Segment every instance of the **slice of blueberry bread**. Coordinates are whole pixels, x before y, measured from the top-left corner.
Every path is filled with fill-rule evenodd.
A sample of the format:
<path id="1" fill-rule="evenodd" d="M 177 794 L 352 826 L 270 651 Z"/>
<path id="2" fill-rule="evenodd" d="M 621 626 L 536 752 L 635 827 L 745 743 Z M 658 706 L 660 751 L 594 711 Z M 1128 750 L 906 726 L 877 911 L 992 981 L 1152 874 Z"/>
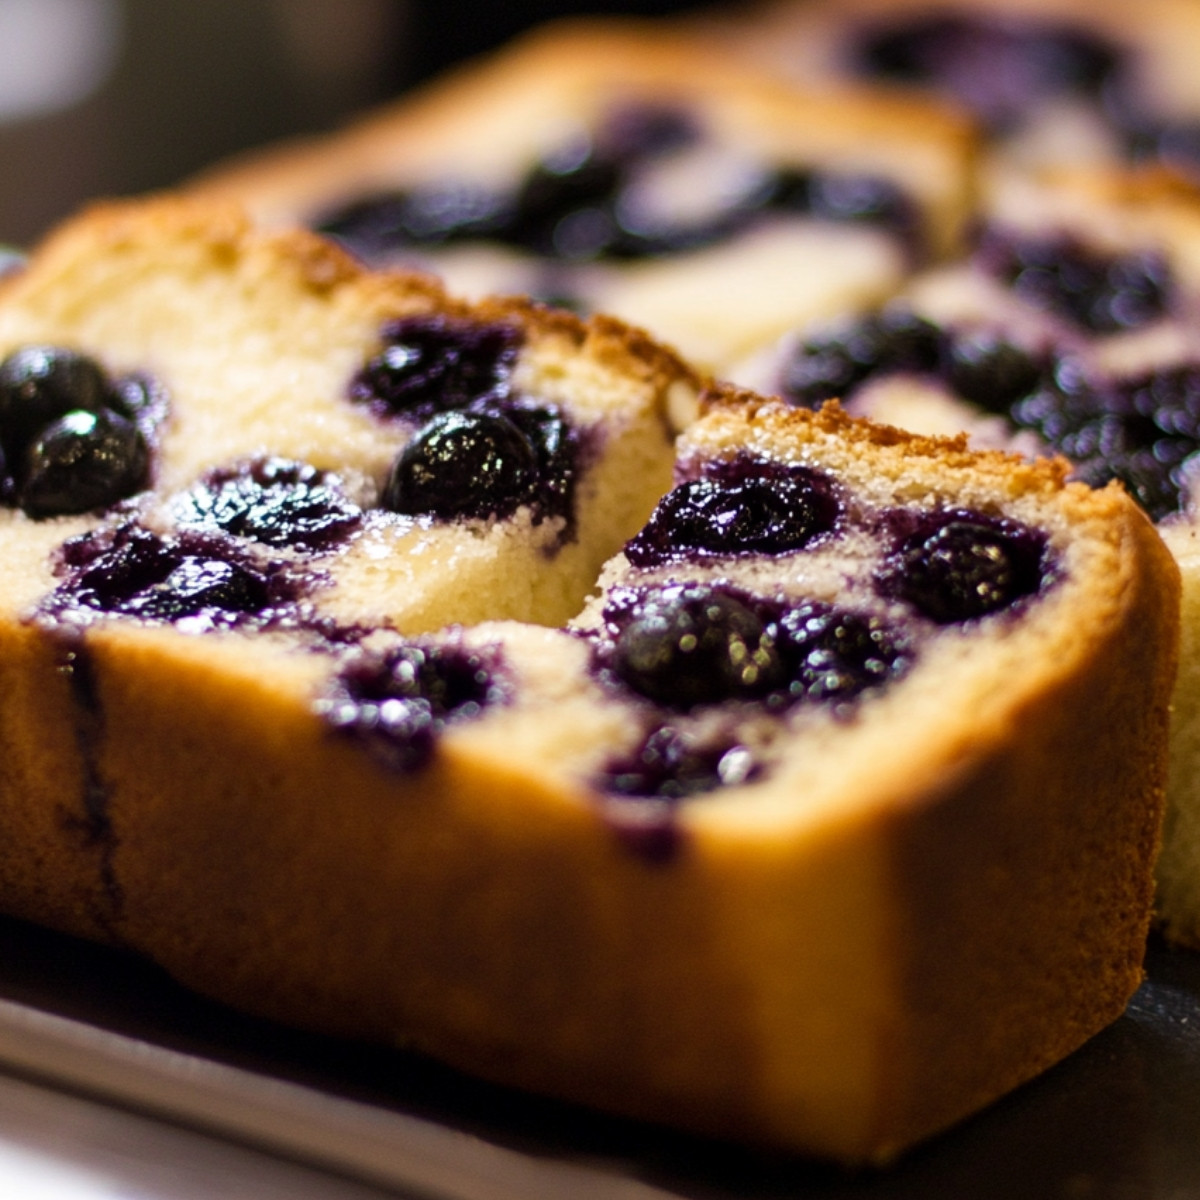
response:
<path id="1" fill-rule="evenodd" d="M 9 563 L 0 633 L 3 823 L 0 898 L 5 909 L 142 951 L 190 986 L 258 1013 L 334 1033 L 403 1044 L 490 1079 L 705 1133 L 855 1162 L 886 1159 L 1047 1067 L 1117 1016 L 1139 981 L 1160 820 L 1168 698 L 1175 657 L 1177 572 L 1149 522 L 1120 489 L 1063 484 L 1064 464 L 968 453 L 964 447 L 723 391 L 684 436 L 674 486 L 604 574 L 602 593 L 565 629 L 496 620 L 419 634 L 321 616 L 287 565 L 263 573 L 266 605 L 176 604 L 180 584 L 201 589 L 286 554 L 203 528 L 168 531 L 119 516 L 51 521 L 13 512 L 2 547 Z M 107 370 L 150 369 L 185 419 L 183 375 L 119 355 Z M 141 568 L 165 546 L 185 555 L 166 577 Z M 236 484 L 279 479 L 271 465 L 233 476 Z M 197 444 L 190 488 L 214 455 Z M 203 506 L 219 511 L 224 493 L 207 482 Z M 229 437 L 217 421 L 191 437 Z M 170 451 L 171 406 L 157 435 Z M 304 570 L 335 569 L 305 554 Z"/>
<path id="2" fill-rule="evenodd" d="M 1075 461 L 1077 474 L 1094 485 L 1119 478 L 1158 524 L 1183 569 L 1185 628 L 1174 721 L 1170 799 L 1160 876 L 1160 918 L 1171 937 L 1200 947 L 1200 658 L 1200 563 L 1195 484 L 1200 455 L 1200 341 L 1193 315 L 1200 298 L 1200 192 L 1161 173 L 1086 173 L 1008 180 L 992 191 L 979 240 L 966 261 L 919 277 L 896 304 L 793 336 L 737 371 L 739 377 L 800 404 L 817 405 L 831 395 L 843 396 L 851 410 L 925 433 L 967 429 L 977 444 L 1008 445 L 1032 453 L 1056 451 Z"/>
<path id="3" fill-rule="evenodd" d="M 769 0 L 703 13 L 695 31 L 729 51 L 806 84 L 869 81 L 955 104 L 979 121 L 996 164 L 1016 168 L 1154 161 L 1200 176 L 1200 90 L 1194 66 L 1200 47 L 1200 9 L 1190 0 L 1152 0 L 1132 6 L 1119 0 L 815 0 Z"/>
<path id="4" fill-rule="evenodd" d="M 8 565 L 0 582 L 0 604 L 10 620 L 3 659 L 3 794 L 41 796 L 40 804 L 7 808 L 1 820 L 7 844 L 30 847 L 4 869 L 3 903 L 63 876 L 82 846 L 96 844 L 105 820 L 74 811 L 75 797 L 104 791 L 97 780 L 79 778 L 78 744 L 93 736 L 64 717 L 87 688 L 86 672 L 71 672 L 73 631 L 110 612 L 214 632 L 247 625 L 270 637 L 300 635 L 323 644 L 384 627 L 415 633 L 488 617 L 558 624 L 577 612 L 603 563 L 640 525 L 671 481 L 674 416 L 694 408 L 698 385 L 690 370 L 645 338 L 608 319 L 581 320 L 520 302 L 456 303 L 421 276 L 368 272 L 338 248 L 308 232 L 258 234 L 237 210 L 169 198 L 96 208 L 58 231 L 0 291 L 0 548 Z M 86 879 L 75 897 L 53 882 L 45 917 L 56 922 L 55 903 L 94 910 Z M 26 618 L 37 606 L 64 635 L 48 639 Z M 33 662 L 48 670 L 51 683 L 26 673 Z"/>
<path id="5" fill-rule="evenodd" d="M 926 261 L 955 245 L 970 204 L 974 140 L 967 124 L 933 105 L 856 95 L 830 98 L 771 83 L 650 23 L 585 21 L 551 25 L 334 135 L 211 171 L 196 187 L 235 197 L 269 224 L 307 223 L 336 237 L 369 261 L 412 261 L 439 272 L 459 293 L 519 292 L 631 319 L 711 367 L 803 320 L 887 295 L 916 261 Z"/>

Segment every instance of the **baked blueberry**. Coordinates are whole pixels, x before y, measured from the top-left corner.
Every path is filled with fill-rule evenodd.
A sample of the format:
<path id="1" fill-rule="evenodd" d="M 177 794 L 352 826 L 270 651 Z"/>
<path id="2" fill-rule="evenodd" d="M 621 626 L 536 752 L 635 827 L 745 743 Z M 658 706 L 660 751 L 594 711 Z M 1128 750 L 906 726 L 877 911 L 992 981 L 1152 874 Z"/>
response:
<path id="1" fill-rule="evenodd" d="M 889 554 L 876 575 L 881 593 L 907 601 L 923 615 L 938 624 L 962 623 L 1011 608 L 1018 601 L 1039 591 L 1049 574 L 1045 536 L 1016 522 L 963 511 L 950 511 L 923 522 Z"/>
<path id="2" fill-rule="evenodd" d="M 474 402 L 506 395 L 521 336 L 515 325 L 458 320 L 436 315 L 408 318 L 388 324 L 382 332 L 384 347 L 351 381 L 350 399 L 367 405 L 381 417 L 405 416 L 422 421 L 435 413 L 461 409 Z"/>
<path id="3" fill-rule="evenodd" d="M 379 653 L 359 655 L 338 673 L 327 695 L 318 700 L 316 711 L 333 729 L 362 743 L 390 770 L 413 771 L 425 765 L 433 754 L 437 737 L 448 724 L 477 717 L 487 706 L 502 702 L 506 694 L 500 674 L 500 653 L 473 651 L 457 646 L 412 641 Z"/>
<path id="4" fill-rule="evenodd" d="M 751 780 L 761 774 L 762 767 L 751 751 L 735 740 L 702 738 L 669 723 L 653 727 L 630 754 L 608 762 L 596 781 L 599 790 L 619 796 L 650 797 L 674 801 Z"/>
<path id="5" fill-rule="evenodd" d="M 783 663 L 766 627 L 752 608 L 729 591 L 698 584 L 664 588 L 645 597 L 638 611 L 617 636 L 612 653 L 612 669 L 617 678 L 636 693 L 666 707 L 686 711 L 696 706 L 761 697 L 783 681 Z"/>
<path id="6" fill-rule="evenodd" d="M 105 373 L 92 358 L 67 348 L 45 345 L 30 345 L 19 348 L 0 362 L 0 440 L 11 462 L 19 461 L 27 446 L 52 422 L 73 411 L 97 412 L 109 404 L 109 385 Z"/>
<path id="7" fill-rule="evenodd" d="M 447 412 L 432 418 L 404 448 L 390 471 L 381 499 L 383 507 L 395 512 L 447 520 L 489 517 L 497 519 L 511 515 L 520 505 L 535 499 L 538 480 L 538 455 L 530 441 L 515 423 L 499 413 Z"/>
<path id="8" fill-rule="evenodd" d="M 1107 254 L 1090 248 L 1070 236 L 1022 237 L 994 230 L 981 237 L 976 257 L 983 269 L 1010 286 L 1018 296 L 1035 307 L 1051 312 L 1090 332 L 1104 334 L 1139 328 L 1164 316 L 1171 303 L 1173 284 L 1169 267 L 1161 255 L 1153 251 Z"/>
<path id="9" fill-rule="evenodd" d="M 789 678 L 785 689 L 768 700 L 772 706 L 788 705 L 803 700 L 843 705 L 868 689 L 885 685 L 902 676 L 912 663 L 912 652 L 903 637 L 878 617 L 842 610 L 826 604 L 812 602 L 784 609 L 773 629 Z"/>
<path id="10" fill-rule="evenodd" d="M 322 549 L 344 539 L 361 522 L 361 510 L 343 493 L 336 478 L 308 464 L 271 457 L 209 472 L 198 485 L 174 502 L 174 515 L 181 526 L 223 532 L 270 546 L 294 546 L 312 550 Z"/>
<path id="11" fill-rule="evenodd" d="M 844 398 L 869 378 L 898 372 L 931 373 L 938 369 L 942 353 L 942 335 L 935 325 L 905 308 L 889 308 L 826 334 L 811 337 L 800 344 L 783 368 L 781 386 L 782 395 L 792 403 L 814 408 L 832 398 Z"/>
<path id="12" fill-rule="evenodd" d="M 956 394 L 990 412 L 1008 416 L 1013 405 L 1036 388 L 1043 378 L 1043 368 L 1031 355 L 997 334 L 980 330 L 965 332 L 946 340 L 942 372 L 949 387 Z"/>
<path id="13" fill-rule="evenodd" d="M 134 422 L 104 407 L 95 411 L 74 409 L 50 423 L 26 450 L 17 477 L 19 506 L 30 516 L 40 518 L 104 509 L 146 487 L 151 454 L 143 434 Z"/>
<path id="14" fill-rule="evenodd" d="M 912 19 L 882 23 L 863 29 L 854 45 L 855 64 L 864 75 L 935 86 L 951 95 L 994 129 L 1004 129 L 1021 119 L 1049 96 L 1067 93 L 1097 95 L 1119 68 L 1121 56 L 1105 42 L 1081 30 L 1041 20 L 1005 21 L 980 15 L 933 14 Z"/>
<path id="15" fill-rule="evenodd" d="M 807 468 L 783 469 L 745 457 L 717 476 L 689 481 L 677 486 L 659 503 L 644 528 L 624 549 L 629 560 L 634 566 L 649 566 L 672 560 L 747 554 L 781 554 L 799 550 L 833 527 L 839 510 L 828 481 Z"/>
<path id="16" fill-rule="evenodd" d="M 51 612 L 71 609 L 130 616 L 152 621 L 176 621 L 186 618 L 204 618 L 209 625 L 239 624 L 243 618 L 262 616 L 297 598 L 302 586 L 277 564 L 256 563 L 238 552 L 229 540 L 187 532 L 167 538 L 133 524 L 113 530 L 100 530 L 66 542 L 62 552 L 67 578 L 43 606 Z"/>

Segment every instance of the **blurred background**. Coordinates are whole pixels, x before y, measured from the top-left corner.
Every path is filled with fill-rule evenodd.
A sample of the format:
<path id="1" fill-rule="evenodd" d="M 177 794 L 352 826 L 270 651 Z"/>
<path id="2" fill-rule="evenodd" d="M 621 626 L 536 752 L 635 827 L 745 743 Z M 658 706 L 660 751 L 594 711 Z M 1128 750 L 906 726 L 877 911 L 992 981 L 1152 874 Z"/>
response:
<path id="1" fill-rule="evenodd" d="M 583 13 L 665 15 L 693 6 L 668 0 L 633 3 L 466 0 L 0 0 L 0 242 L 25 246 L 91 197 L 131 194 L 168 186 L 224 156 L 286 135 L 334 128 L 359 109 L 397 94 L 466 57 L 487 51 L 546 18 Z"/>

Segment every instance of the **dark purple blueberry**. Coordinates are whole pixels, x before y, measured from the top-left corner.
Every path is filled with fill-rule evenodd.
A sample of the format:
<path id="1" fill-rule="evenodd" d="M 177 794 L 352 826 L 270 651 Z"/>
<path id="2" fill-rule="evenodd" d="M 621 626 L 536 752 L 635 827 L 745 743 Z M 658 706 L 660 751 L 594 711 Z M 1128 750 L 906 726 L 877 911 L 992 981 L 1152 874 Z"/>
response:
<path id="1" fill-rule="evenodd" d="M 963 104 L 992 128 L 1003 129 L 1017 122 L 1048 96 L 1066 93 L 1098 94 L 1121 62 L 1117 51 L 1083 30 L 1036 20 L 1020 21 L 954 14 L 933 14 L 863 28 L 854 45 L 855 64 L 862 73 L 878 78 L 936 86 Z"/>
<path id="2" fill-rule="evenodd" d="M 757 698 L 780 684 L 783 670 L 779 655 L 757 613 L 728 592 L 701 585 L 665 588 L 645 599 L 636 615 L 620 632 L 613 647 L 612 668 L 617 678 L 639 695 L 670 708 L 686 711 L 698 705 Z"/>
<path id="3" fill-rule="evenodd" d="M 825 604 L 813 602 L 785 609 L 779 618 L 775 634 L 789 679 L 785 688 L 768 699 L 769 705 L 778 707 L 804 700 L 841 705 L 856 698 L 864 691 L 890 683 L 904 674 L 912 663 L 912 653 L 903 637 L 878 617 L 838 609 Z"/>
<path id="4" fill-rule="evenodd" d="M 762 766 L 749 750 L 735 741 L 701 739 L 668 723 L 653 728 L 631 753 L 607 763 L 596 782 L 599 789 L 610 794 L 631 797 L 650 797 L 673 801 L 748 781 L 761 775 Z"/>
<path id="5" fill-rule="evenodd" d="M 521 342 L 521 332 L 517 326 L 432 315 L 402 319 L 387 325 L 383 331 L 384 348 L 351 380 L 350 399 L 368 405 L 381 416 L 406 416 L 421 420 L 435 413 L 460 409 L 484 398 L 498 398 L 507 394 L 510 374 Z"/>
<path id="6" fill-rule="evenodd" d="M 575 535 L 575 489 L 580 467 L 582 449 L 579 434 L 555 406 L 514 401 L 498 406 L 481 406 L 479 412 L 500 416 L 518 429 L 532 447 L 536 460 L 536 479 L 530 496 L 535 524 L 549 518 L 565 518 L 563 537 L 568 540 Z"/>
<path id="7" fill-rule="evenodd" d="M 759 474 L 730 479 L 704 478 L 683 483 L 661 500 L 643 529 L 624 549 L 630 562 L 636 566 L 650 566 L 671 560 L 743 554 L 782 554 L 799 550 L 833 527 L 839 511 L 827 481 L 802 468 L 790 471 L 765 469 Z"/>
<path id="8" fill-rule="evenodd" d="M 147 442 L 135 423 L 103 407 L 97 411 L 74 410 L 49 423 L 25 452 L 18 478 L 18 500 L 22 510 L 35 519 L 104 509 L 147 486 L 150 458 Z"/>
<path id="9" fill-rule="evenodd" d="M 1037 593 L 1048 576 L 1045 536 L 1016 522 L 953 511 L 939 514 L 904 540 L 887 558 L 876 576 L 881 593 L 906 601 L 937 624 L 961 623 L 1008 609 L 1022 598 Z"/>
<path id="10" fill-rule="evenodd" d="M 19 461 L 28 445 L 51 423 L 73 411 L 97 412 L 109 405 L 109 385 L 105 373 L 92 358 L 67 348 L 43 345 L 31 345 L 18 348 L 0 363 L 0 439 L 11 463 Z"/>
<path id="11" fill-rule="evenodd" d="M 336 730 L 359 741 L 390 770 L 413 771 L 427 764 L 433 753 L 437 737 L 448 724 L 474 719 L 487 707 L 505 700 L 498 652 L 469 651 L 459 646 L 412 642 L 361 657 L 341 670 L 327 695 L 317 703 L 317 712 Z"/>
<path id="12" fill-rule="evenodd" d="M 176 503 L 176 517 L 182 527 L 219 531 L 274 547 L 295 546 L 313 550 L 325 548 L 344 539 L 361 523 L 361 510 L 347 498 L 334 478 L 313 466 L 277 458 L 266 458 L 212 471 Z"/>
<path id="13" fill-rule="evenodd" d="M 504 518 L 535 498 L 538 481 L 538 456 L 528 437 L 508 418 L 499 414 L 451 412 L 440 414 L 428 422 L 406 446 L 391 469 L 381 500 L 383 507 L 402 514 L 434 517 L 443 520 L 462 518 Z"/>
<path id="14" fill-rule="evenodd" d="M 781 386 L 783 396 L 795 404 L 814 408 L 832 398 L 844 398 L 869 378 L 897 372 L 928 373 L 937 369 L 941 352 L 941 334 L 936 326 L 906 309 L 888 309 L 861 319 L 848 327 L 808 339 L 801 344 L 783 368 Z"/>
<path id="15" fill-rule="evenodd" d="M 168 539 L 131 524 L 111 533 L 91 533 L 64 548 L 66 562 L 73 565 L 67 580 L 54 593 L 46 606 L 53 610 L 72 607 L 157 621 L 172 621 L 202 616 L 213 624 L 231 624 L 246 616 L 258 616 L 296 598 L 300 587 L 283 572 L 239 556 L 230 543 L 189 533 Z"/>
<path id="16" fill-rule="evenodd" d="M 1093 250 L 1067 235 L 1042 238 L 1013 236 L 996 230 L 982 236 L 976 257 L 983 269 L 1008 285 L 1027 303 L 1063 318 L 1092 333 L 1104 334 L 1139 328 L 1161 318 L 1170 307 L 1173 285 L 1169 268 L 1162 255 L 1151 251 L 1112 255 Z"/>
<path id="17" fill-rule="evenodd" d="M 532 168 L 516 193 L 511 221 L 506 229 L 504 240 L 540 255 L 570 259 L 601 257 L 618 232 L 611 208 L 622 181 L 625 164 L 589 139 L 580 137 L 560 147 Z"/>
<path id="18" fill-rule="evenodd" d="M 1188 363 L 1126 378 L 1091 378 L 1063 359 L 1052 382 L 1016 403 L 1010 415 L 1017 426 L 1035 431 L 1049 447 L 1074 461 L 1077 477 L 1096 487 L 1113 479 L 1118 479 L 1156 521 L 1179 509 L 1188 471 L 1187 462 L 1200 448 L 1200 366 Z"/>
<path id="19" fill-rule="evenodd" d="M 1015 403 L 1035 389 L 1041 381 L 1044 370 L 1033 357 L 999 335 L 984 330 L 962 334 L 947 341 L 943 369 L 946 381 L 952 391 L 989 412 L 1007 416 Z"/>

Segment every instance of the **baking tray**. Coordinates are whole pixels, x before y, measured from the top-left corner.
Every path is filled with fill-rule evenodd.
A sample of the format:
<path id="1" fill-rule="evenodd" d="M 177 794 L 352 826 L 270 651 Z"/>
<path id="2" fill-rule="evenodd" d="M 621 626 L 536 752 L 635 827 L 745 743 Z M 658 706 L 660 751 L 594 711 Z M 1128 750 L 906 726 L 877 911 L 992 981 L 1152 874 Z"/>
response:
<path id="1" fill-rule="evenodd" d="M 237 1013 L 184 990 L 141 959 L 0 917 L 0 1067 L 147 1112 L 409 1195 L 456 1200 L 784 1200 L 897 1200 L 901 1198 L 1182 1200 L 1200 1194 L 1200 955 L 1150 942 L 1146 982 L 1123 1017 L 1069 1059 L 956 1129 L 920 1147 L 889 1169 L 851 1174 L 812 1162 L 754 1153 L 483 1084 L 418 1056 L 301 1033 Z"/>

